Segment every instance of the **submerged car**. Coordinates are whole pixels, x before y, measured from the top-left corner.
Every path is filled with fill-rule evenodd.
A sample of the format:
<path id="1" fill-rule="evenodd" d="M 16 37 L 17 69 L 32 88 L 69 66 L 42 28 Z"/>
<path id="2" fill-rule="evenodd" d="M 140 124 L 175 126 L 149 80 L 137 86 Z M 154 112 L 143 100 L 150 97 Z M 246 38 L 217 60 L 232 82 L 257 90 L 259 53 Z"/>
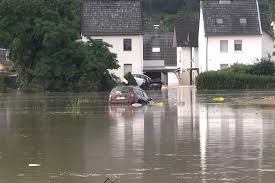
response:
<path id="1" fill-rule="evenodd" d="M 145 104 L 143 103 L 148 103 L 153 99 L 148 97 L 148 96 L 140 87 L 136 86 L 118 86 L 114 88 L 113 88 L 109 96 L 109 103 L 118 104 L 129 104 L 140 103 Z"/>

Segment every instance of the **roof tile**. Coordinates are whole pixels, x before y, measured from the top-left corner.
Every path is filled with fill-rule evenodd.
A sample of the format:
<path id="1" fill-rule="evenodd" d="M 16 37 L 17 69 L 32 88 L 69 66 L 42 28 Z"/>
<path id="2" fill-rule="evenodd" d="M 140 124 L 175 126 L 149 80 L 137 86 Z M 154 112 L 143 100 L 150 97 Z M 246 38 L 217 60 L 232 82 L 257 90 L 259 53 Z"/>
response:
<path id="1" fill-rule="evenodd" d="M 143 30 L 142 12 L 142 8 L 140 0 L 94 0 L 88 1 L 82 3 L 81 18 L 81 29 L 82 35 L 86 36 L 93 35 L 108 35 L 141 34 Z"/>

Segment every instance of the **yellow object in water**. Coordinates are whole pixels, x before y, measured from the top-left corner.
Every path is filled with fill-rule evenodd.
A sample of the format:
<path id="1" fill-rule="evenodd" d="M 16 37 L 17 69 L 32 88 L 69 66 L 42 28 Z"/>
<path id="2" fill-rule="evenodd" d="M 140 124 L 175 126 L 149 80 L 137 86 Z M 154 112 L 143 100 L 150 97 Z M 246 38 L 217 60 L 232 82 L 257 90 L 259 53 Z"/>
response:
<path id="1" fill-rule="evenodd" d="M 163 107 L 163 102 L 158 102 L 154 103 L 154 106 L 159 107 Z"/>
<path id="2" fill-rule="evenodd" d="M 212 99 L 214 100 L 212 101 L 221 102 L 222 102 L 226 99 L 223 97 L 216 97 Z"/>
<path id="3" fill-rule="evenodd" d="M 265 100 L 275 100 L 275 97 L 273 96 L 266 96 L 262 98 Z"/>

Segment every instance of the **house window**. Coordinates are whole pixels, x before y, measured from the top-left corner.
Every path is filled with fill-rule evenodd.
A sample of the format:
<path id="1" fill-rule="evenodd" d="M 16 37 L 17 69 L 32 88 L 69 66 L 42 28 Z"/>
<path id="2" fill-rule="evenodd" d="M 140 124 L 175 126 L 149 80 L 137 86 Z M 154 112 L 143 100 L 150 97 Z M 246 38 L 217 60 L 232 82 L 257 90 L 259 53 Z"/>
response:
<path id="1" fill-rule="evenodd" d="M 124 39 L 123 42 L 124 51 L 131 51 L 132 49 L 132 40 L 130 39 Z"/>
<path id="2" fill-rule="evenodd" d="M 219 24 L 223 24 L 223 18 L 216 18 L 216 23 Z"/>
<path id="3" fill-rule="evenodd" d="M 132 64 L 124 64 L 124 75 L 130 72 L 131 74 L 132 72 Z"/>
<path id="4" fill-rule="evenodd" d="M 225 53 L 229 52 L 228 51 L 228 40 L 220 40 L 220 52 Z"/>
<path id="5" fill-rule="evenodd" d="M 227 64 L 220 64 L 220 68 L 221 70 L 226 69 L 230 66 Z"/>
<path id="6" fill-rule="evenodd" d="M 247 19 L 245 18 L 240 18 L 240 24 L 245 25 L 247 24 Z"/>
<path id="7" fill-rule="evenodd" d="M 157 53 L 161 52 L 160 51 L 160 48 L 158 47 L 153 47 L 152 50 L 152 52 Z"/>
<path id="8" fill-rule="evenodd" d="M 234 47 L 235 51 L 242 51 L 242 40 L 235 40 L 234 43 Z"/>
<path id="9" fill-rule="evenodd" d="M 103 39 L 95 39 L 95 42 L 103 42 Z"/>
<path id="10" fill-rule="evenodd" d="M 231 0 L 220 0 L 219 3 L 220 4 L 231 4 Z"/>

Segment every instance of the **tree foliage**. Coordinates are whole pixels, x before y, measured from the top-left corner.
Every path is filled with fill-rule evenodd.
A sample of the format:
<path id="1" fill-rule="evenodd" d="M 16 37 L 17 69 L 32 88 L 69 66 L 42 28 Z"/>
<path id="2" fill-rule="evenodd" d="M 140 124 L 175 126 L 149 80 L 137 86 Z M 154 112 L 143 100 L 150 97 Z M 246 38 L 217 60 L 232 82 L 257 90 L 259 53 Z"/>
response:
<path id="1" fill-rule="evenodd" d="M 109 52 L 108 45 L 91 41 L 87 43 L 76 42 L 80 31 L 79 15 L 80 5 L 79 0 L 2 0 L 0 3 L 0 39 L 6 48 L 10 48 L 10 56 L 18 73 L 19 86 L 24 89 L 56 91 L 78 91 L 103 90 L 103 82 L 112 83 L 113 80 L 107 69 L 114 69 L 118 68 L 116 57 L 117 56 Z"/>

